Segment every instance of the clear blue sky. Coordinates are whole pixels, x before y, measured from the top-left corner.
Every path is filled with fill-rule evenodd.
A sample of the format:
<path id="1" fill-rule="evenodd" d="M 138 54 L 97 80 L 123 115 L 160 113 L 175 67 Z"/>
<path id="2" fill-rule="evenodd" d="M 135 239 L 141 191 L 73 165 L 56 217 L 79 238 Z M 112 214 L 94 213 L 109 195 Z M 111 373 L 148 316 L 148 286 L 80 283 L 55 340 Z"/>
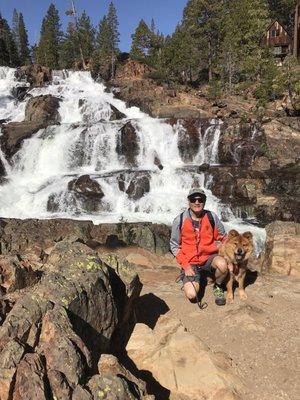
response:
<path id="1" fill-rule="evenodd" d="M 157 30 L 165 34 L 173 33 L 177 24 L 182 19 L 182 12 L 188 0 L 114 0 L 113 2 L 117 10 L 119 23 L 120 41 L 120 47 L 121 51 L 129 51 L 131 42 L 131 35 L 142 17 L 150 26 L 151 18 L 154 18 Z M 11 26 L 12 14 L 14 7 L 23 14 L 31 45 L 38 40 L 42 20 L 51 2 L 50 0 L 0 0 L 0 11 Z M 76 7 L 79 15 L 85 9 L 87 13 L 90 17 L 94 26 L 98 25 L 99 21 L 107 11 L 110 0 L 75 0 Z M 70 17 L 65 16 L 65 10 L 70 8 L 70 0 L 54 0 L 53 2 L 59 11 L 63 29 Z"/>

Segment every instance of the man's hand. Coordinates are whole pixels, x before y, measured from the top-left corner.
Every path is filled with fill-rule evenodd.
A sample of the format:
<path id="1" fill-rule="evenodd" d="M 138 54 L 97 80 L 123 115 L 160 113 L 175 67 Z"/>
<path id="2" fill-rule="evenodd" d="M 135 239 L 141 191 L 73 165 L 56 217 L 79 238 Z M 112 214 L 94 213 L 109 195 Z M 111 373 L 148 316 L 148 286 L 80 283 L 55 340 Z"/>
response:
<path id="1" fill-rule="evenodd" d="M 195 274 L 194 270 L 192 266 L 190 266 L 184 269 L 184 271 L 186 276 L 195 276 Z"/>

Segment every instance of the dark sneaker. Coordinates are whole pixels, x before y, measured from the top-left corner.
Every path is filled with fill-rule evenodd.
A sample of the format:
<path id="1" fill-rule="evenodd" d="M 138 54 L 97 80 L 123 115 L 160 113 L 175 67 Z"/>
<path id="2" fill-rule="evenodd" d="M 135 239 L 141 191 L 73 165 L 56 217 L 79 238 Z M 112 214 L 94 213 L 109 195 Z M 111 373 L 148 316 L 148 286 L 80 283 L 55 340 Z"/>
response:
<path id="1" fill-rule="evenodd" d="M 213 293 L 215 298 L 215 302 L 218 306 L 222 306 L 226 304 L 226 299 L 223 291 L 221 287 L 220 286 L 215 284 L 213 288 Z"/>

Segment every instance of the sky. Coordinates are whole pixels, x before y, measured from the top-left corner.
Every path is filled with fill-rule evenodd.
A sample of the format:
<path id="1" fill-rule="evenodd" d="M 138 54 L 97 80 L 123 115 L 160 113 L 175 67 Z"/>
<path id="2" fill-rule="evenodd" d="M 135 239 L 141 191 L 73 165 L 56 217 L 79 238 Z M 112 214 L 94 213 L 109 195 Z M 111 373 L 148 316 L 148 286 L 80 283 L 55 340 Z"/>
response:
<path id="1" fill-rule="evenodd" d="M 129 51 L 131 43 L 131 35 L 139 23 L 140 19 L 144 19 L 149 26 L 153 17 L 157 29 L 165 35 L 174 32 L 176 26 L 181 19 L 183 10 L 188 0 L 113 0 L 118 15 L 120 38 L 120 51 Z M 42 20 L 51 2 L 50 0 L 0 0 L 0 12 L 7 21 L 11 25 L 13 9 L 16 8 L 18 12 L 22 12 L 28 33 L 30 44 L 33 44 L 38 41 L 40 30 Z M 94 26 L 97 26 L 100 20 L 107 12 L 109 4 L 111 0 L 75 0 L 75 5 L 79 15 L 84 9 L 90 17 Z M 70 18 L 65 15 L 65 11 L 70 8 L 70 0 L 52 0 L 56 7 L 59 11 L 62 25 L 64 29 Z"/>

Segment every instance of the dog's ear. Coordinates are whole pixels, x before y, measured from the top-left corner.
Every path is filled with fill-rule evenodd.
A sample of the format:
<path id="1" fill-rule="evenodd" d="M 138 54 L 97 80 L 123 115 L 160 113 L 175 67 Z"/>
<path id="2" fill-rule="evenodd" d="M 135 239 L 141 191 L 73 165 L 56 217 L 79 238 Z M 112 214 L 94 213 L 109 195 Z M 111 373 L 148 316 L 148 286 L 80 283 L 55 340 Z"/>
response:
<path id="1" fill-rule="evenodd" d="M 244 238 L 249 239 L 249 240 L 253 238 L 253 236 L 251 232 L 249 231 L 245 232 L 241 235 L 244 237 Z"/>
<path id="2" fill-rule="evenodd" d="M 229 231 L 228 234 L 228 238 L 231 237 L 235 237 L 239 236 L 239 233 L 235 230 L 233 229 Z"/>

